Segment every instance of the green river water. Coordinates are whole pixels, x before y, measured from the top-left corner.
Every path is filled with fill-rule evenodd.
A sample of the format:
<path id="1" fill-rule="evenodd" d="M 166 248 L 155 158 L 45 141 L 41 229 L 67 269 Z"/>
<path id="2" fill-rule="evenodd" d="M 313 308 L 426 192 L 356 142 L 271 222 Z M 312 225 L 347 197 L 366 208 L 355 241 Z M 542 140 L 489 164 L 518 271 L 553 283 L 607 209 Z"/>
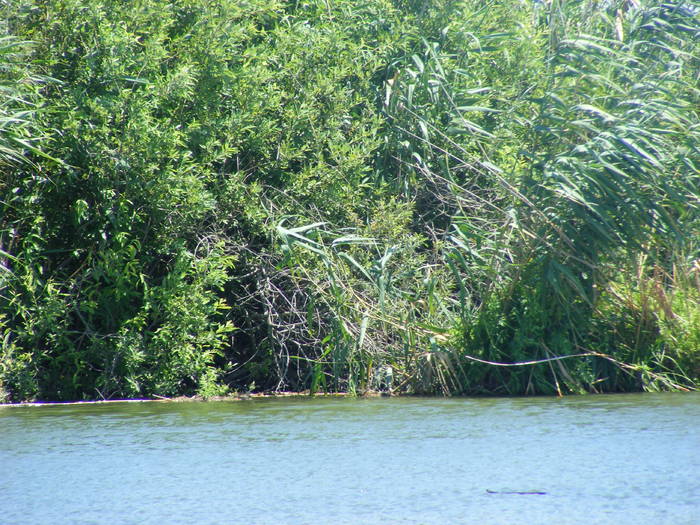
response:
<path id="1" fill-rule="evenodd" d="M 0 525 L 71 524 L 420 524 L 700 524 L 700 395 L 695 393 L 592 396 L 556 398 L 385 398 L 367 399 L 329 398 L 256 399 L 240 402 L 179 403 L 130 403 L 28 407 L 0 407 Z"/>

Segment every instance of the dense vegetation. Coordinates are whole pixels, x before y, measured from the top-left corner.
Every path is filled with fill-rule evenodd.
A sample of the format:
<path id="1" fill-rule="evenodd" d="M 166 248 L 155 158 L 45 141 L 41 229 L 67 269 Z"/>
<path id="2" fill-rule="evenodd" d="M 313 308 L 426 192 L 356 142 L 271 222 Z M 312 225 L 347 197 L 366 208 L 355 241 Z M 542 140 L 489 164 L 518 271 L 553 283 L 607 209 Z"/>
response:
<path id="1" fill-rule="evenodd" d="M 139 0 L 8 0 L 0 8 L 0 401 L 90 399 L 201 394 L 206 397 L 237 389 L 357 391 L 386 388 L 404 392 L 458 394 L 538 394 L 695 388 L 700 380 L 700 15 L 697 3 L 680 1 L 285 0 Z"/>

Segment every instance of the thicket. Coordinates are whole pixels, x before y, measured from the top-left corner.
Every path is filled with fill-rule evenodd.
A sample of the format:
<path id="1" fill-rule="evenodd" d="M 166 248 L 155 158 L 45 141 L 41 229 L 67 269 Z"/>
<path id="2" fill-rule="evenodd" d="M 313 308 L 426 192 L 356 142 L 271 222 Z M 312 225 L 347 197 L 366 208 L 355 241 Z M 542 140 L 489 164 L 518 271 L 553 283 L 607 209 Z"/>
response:
<path id="1" fill-rule="evenodd" d="M 0 9 L 0 401 L 98 399 L 199 394 L 206 397 L 234 390 L 391 391 L 452 394 L 539 394 L 697 388 L 700 374 L 700 10 L 694 2 L 618 1 L 377 0 L 239 1 L 8 0 Z"/>

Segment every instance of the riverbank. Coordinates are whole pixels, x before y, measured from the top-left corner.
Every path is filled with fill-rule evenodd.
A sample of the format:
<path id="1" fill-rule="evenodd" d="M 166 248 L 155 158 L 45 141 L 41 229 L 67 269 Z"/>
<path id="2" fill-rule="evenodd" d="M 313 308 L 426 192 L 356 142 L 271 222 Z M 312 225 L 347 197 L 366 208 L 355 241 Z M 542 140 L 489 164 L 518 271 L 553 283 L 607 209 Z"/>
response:
<path id="1" fill-rule="evenodd" d="M 556 398 L 561 399 L 568 396 L 551 395 L 501 396 L 486 395 L 478 396 L 437 396 L 433 395 L 398 393 L 382 391 L 369 391 L 355 394 L 346 392 L 326 393 L 320 392 L 312 393 L 308 391 L 295 392 L 291 391 L 284 391 L 280 392 L 267 392 L 249 393 L 207 397 L 197 396 L 179 396 L 170 398 L 158 396 L 153 398 L 101 400 L 92 400 L 57 402 L 44 401 L 13 403 L 0 403 L 0 408 L 93 405 L 125 404 L 142 403 L 190 403 L 213 402 L 237 402 L 264 399 L 317 399 L 350 398 L 364 399 L 371 398 L 414 398 L 437 399 L 522 399 Z M 650 392 L 620 392 L 618 393 L 610 393 L 590 394 L 594 397 L 649 395 L 655 395 Z M 699 389 L 683 389 L 676 392 L 668 392 L 669 394 L 676 393 L 697 393 Z"/>
<path id="2" fill-rule="evenodd" d="M 333 393 L 312 393 L 308 391 L 295 392 L 285 391 L 273 393 L 250 393 L 208 397 L 196 396 L 179 396 L 170 398 L 158 396 L 152 398 L 101 400 L 93 400 L 56 402 L 44 401 L 13 403 L 0 403 L 0 408 L 13 407 L 33 407 L 56 406 L 91 405 L 129 403 L 176 403 L 199 402 L 228 402 L 245 401 L 254 399 L 297 398 L 332 398 L 355 397 L 361 398 L 399 396 L 395 394 L 390 394 L 386 392 L 365 392 L 361 394 L 353 394 L 345 392 Z"/>

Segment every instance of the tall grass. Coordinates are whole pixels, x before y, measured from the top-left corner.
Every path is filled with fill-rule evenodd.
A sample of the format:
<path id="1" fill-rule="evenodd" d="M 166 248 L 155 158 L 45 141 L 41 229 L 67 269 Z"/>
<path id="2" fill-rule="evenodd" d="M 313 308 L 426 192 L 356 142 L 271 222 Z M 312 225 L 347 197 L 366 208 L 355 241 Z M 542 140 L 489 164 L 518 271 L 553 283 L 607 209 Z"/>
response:
<path id="1" fill-rule="evenodd" d="M 686 3 L 597 5 L 587 2 L 562 2 L 516 7 L 493 1 L 486 17 L 477 3 L 465 3 L 464 23 L 452 22 L 415 43 L 415 52 L 390 63 L 380 100 L 387 119 L 385 144 L 378 159 L 380 181 L 412 204 L 411 229 L 424 240 L 408 250 L 431 261 L 420 267 L 401 261 L 420 287 L 391 299 L 404 315 L 386 309 L 388 279 L 374 278 L 348 254 L 337 254 L 304 238 L 293 239 L 321 258 L 328 278 L 311 286 L 322 297 L 334 297 L 326 304 L 345 345 L 342 353 L 323 352 L 324 363 L 364 363 L 356 369 L 387 361 L 399 371 L 399 383 L 408 391 L 438 393 L 552 393 L 677 388 L 692 388 L 697 378 L 696 350 L 689 349 L 698 331 L 690 312 L 699 307 L 690 276 L 698 254 L 687 257 L 689 242 L 698 231 L 698 44 L 699 26 L 696 12 Z M 399 345 L 359 354 L 381 325 L 388 328 Z M 373 240 L 374 269 L 402 247 L 383 249 Z M 360 284 L 340 269 L 345 265 L 362 277 L 363 300 L 356 299 Z M 668 332 L 673 322 L 687 330 L 682 344 Z M 687 277 L 661 279 L 673 269 Z M 437 293 L 431 276 L 439 273 L 440 286 Z M 655 300 L 640 299 L 652 289 Z M 653 284 L 640 284 L 651 272 Z"/>
<path id="2" fill-rule="evenodd" d="M 19 166 L 32 166 L 29 155 L 40 153 L 36 145 L 42 139 L 43 131 L 36 116 L 41 100 L 37 87 L 40 80 L 28 66 L 29 44 L 7 33 L 7 28 L 2 26 L 0 36 L 0 306 L 7 305 L 9 285 L 18 277 L 17 267 L 22 265 L 24 257 L 17 255 L 17 245 L 23 241 L 16 227 L 26 202 L 26 196 L 22 194 L 25 185 L 17 173 Z M 0 402 L 7 401 L 13 392 L 16 397 L 31 397 L 37 388 L 31 369 L 32 354 L 16 346 L 13 335 L 8 325 L 8 313 L 6 308 L 0 308 Z M 36 178 L 41 182 L 42 177 L 39 173 Z"/>
<path id="3" fill-rule="evenodd" d="M 602 344 L 597 334 L 616 329 L 600 317 L 601 297 L 615 279 L 632 279 L 633 275 L 620 276 L 626 260 L 644 255 L 649 266 L 666 264 L 653 256 L 660 253 L 672 258 L 698 230 L 698 133 L 697 44 L 700 27 L 695 13 L 682 4 L 644 7 L 623 11 L 581 3 L 555 3 L 527 31 L 534 32 L 546 22 L 541 41 L 541 64 L 523 64 L 545 73 L 542 79 L 522 87 L 536 107 L 515 99 L 500 111 L 508 116 L 511 136 L 493 140 L 500 148 L 519 147 L 509 164 L 493 161 L 486 149 L 474 155 L 474 147 L 483 147 L 483 126 L 466 119 L 461 126 L 475 138 L 463 143 L 415 108 L 413 115 L 441 136 L 441 143 L 413 135 L 458 166 L 468 165 L 494 189 L 496 197 L 480 195 L 467 185 L 453 182 L 459 168 L 422 168 L 430 180 L 449 180 L 453 201 L 472 204 L 466 214 L 453 214 L 454 246 L 449 255 L 462 293 L 478 306 L 462 317 L 461 336 L 454 351 L 473 362 L 461 381 L 462 390 L 512 393 L 615 390 L 680 385 L 657 374 L 669 369 L 652 358 L 657 339 L 650 337 L 633 345 L 616 339 L 615 345 Z M 468 110 L 482 122 L 489 122 L 494 95 L 481 96 Z M 484 88 L 466 89 L 450 83 L 449 98 L 456 99 Z M 506 53 L 520 38 L 510 36 L 492 52 Z M 506 368 L 488 365 L 482 361 L 510 364 L 520 362 L 539 364 Z M 692 384 L 694 375 L 678 371 L 681 384 Z M 480 210 L 487 209 L 501 219 L 494 221 Z M 632 310 L 621 315 L 634 318 Z M 578 359 L 559 359 L 574 354 Z"/>

